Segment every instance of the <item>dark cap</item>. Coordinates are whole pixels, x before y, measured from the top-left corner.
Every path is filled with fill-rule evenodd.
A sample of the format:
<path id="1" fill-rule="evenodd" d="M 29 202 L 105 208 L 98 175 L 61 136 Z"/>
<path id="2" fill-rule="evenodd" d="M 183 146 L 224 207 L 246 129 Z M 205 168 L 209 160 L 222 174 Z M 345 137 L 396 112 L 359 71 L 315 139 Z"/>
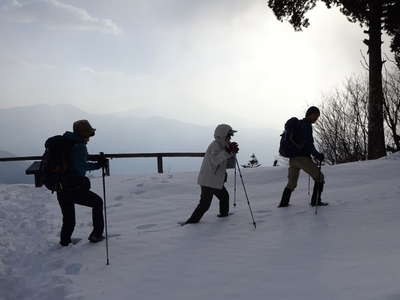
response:
<path id="1" fill-rule="evenodd" d="M 86 120 L 78 120 L 73 123 L 73 131 L 79 135 L 84 138 L 88 138 L 94 136 L 95 134 L 96 129 L 92 127 L 88 121 Z"/>
<path id="2" fill-rule="evenodd" d="M 307 117 L 313 114 L 317 114 L 320 115 L 320 111 L 316 106 L 312 106 L 308 108 L 306 112 L 306 117 Z"/>

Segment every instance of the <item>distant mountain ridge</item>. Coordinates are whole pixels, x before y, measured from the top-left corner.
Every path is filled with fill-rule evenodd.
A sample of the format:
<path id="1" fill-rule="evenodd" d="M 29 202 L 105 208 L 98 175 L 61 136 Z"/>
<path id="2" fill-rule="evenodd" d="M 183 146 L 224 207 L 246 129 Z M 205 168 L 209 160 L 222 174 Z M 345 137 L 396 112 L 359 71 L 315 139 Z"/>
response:
<path id="1" fill-rule="evenodd" d="M 15 156 L 15 155 L 9 152 L 0 150 L 0 157 L 11 157 Z"/>
<path id="2" fill-rule="evenodd" d="M 98 153 L 102 151 L 108 153 L 177 152 L 204 152 L 213 138 L 214 127 L 197 125 L 157 116 L 143 117 L 132 112 L 100 115 L 88 113 L 72 105 L 36 105 L 32 106 L 0 109 L 0 121 L 2 148 L 19 156 L 41 155 L 44 151 L 44 143 L 48 137 L 63 133 L 68 130 L 72 130 L 72 123 L 79 119 L 88 119 L 92 125 L 97 129 L 95 137 L 89 142 L 88 147 L 90 153 Z M 262 164 L 272 164 L 273 158 L 278 141 L 279 133 L 274 130 L 237 128 L 232 124 L 239 131 L 234 139 L 239 142 L 241 151 L 239 157 L 246 162 L 251 154 L 255 153 Z M 130 173 L 150 173 L 156 171 L 156 159 L 114 159 L 112 163 L 112 172 L 125 174 Z M 187 159 L 165 159 L 165 170 L 182 171 L 198 170 L 201 159 Z"/>

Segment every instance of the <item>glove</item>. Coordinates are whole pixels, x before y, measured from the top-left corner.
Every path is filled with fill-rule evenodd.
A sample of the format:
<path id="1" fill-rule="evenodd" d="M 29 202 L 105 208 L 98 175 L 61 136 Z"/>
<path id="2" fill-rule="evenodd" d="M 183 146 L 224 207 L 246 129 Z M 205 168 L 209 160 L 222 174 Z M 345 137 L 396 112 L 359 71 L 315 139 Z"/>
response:
<path id="1" fill-rule="evenodd" d="M 315 156 L 318 161 L 323 162 L 325 158 L 323 153 L 319 153 Z"/>
<path id="2" fill-rule="evenodd" d="M 99 167 L 102 168 L 107 166 L 108 160 L 105 156 L 100 156 L 97 162 Z"/>
<path id="3" fill-rule="evenodd" d="M 236 142 L 232 142 L 231 144 L 230 142 L 226 148 L 226 151 L 231 154 L 235 154 L 239 152 L 239 148 L 237 143 Z"/>

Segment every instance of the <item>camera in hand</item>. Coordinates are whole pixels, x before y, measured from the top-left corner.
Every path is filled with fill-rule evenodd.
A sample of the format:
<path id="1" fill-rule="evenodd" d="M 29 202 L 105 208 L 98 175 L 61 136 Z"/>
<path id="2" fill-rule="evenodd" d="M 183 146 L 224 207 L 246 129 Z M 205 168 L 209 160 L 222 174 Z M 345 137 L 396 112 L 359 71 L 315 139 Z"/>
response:
<path id="1" fill-rule="evenodd" d="M 239 148 L 237 143 L 236 142 L 232 142 L 228 144 L 227 149 L 226 149 L 228 153 L 235 154 L 239 152 Z"/>

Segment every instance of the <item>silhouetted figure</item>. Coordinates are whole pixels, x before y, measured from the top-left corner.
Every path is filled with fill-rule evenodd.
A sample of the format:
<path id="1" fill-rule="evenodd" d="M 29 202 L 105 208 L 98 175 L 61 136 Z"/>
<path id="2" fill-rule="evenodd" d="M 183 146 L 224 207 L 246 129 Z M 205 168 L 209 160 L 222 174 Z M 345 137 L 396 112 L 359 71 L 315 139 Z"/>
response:
<path id="1" fill-rule="evenodd" d="M 311 158 L 311 155 L 321 162 L 324 160 L 324 155 L 315 149 L 312 128 L 312 124 L 316 122 L 320 116 L 320 112 L 318 108 L 313 106 L 307 110 L 305 118 L 301 120 L 294 118 L 290 119 L 285 125 L 285 131 L 282 139 L 285 138 L 286 145 L 281 142 L 281 148 L 284 144 L 287 147 L 286 152 L 289 159 L 288 184 L 284 190 L 279 207 L 288 207 L 291 194 L 296 187 L 298 181 L 300 170 L 302 170 L 309 174 L 315 181 L 311 202 L 312 207 L 313 205 L 324 206 L 329 204 L 321 201 L 321 195 L 324 185 L 324 176 L 317 165 Z M 280 149 L 280 153 L 285 152 Z"/>
<path id="2" fill-rule="evenodd" d="M 57 197 L 63 216 L 63 222 L 60 237 L 60 244 L 65 247 L 71 243 L 71 238 L 75 225 L 75 204 L 83 205 L 92 208 L 92 212 L 93 230 L 88 238 L 90 242 L 98 242 L 104 240 L 103 232 L 104 228 L 103 207 L 103 202 L 102 198 L 90 190 L 90 180 L 85 176 L 87 171 L 99 169 L 103 166 L 104 162 L 100 161 L 96 163 L 90 163 L 87 161 L 88 153 L 86 144 L 90 141 L 88 140 L 95 135 L 95 129 L 91 126 L 87 120 L 80 120 L 73 123 L 73 132 L 65 132 L 63 136 L 73 144 L 70 154 L 70 164 L 66 175 L 62 180 L 62 189 L 57 192 Z"/>

